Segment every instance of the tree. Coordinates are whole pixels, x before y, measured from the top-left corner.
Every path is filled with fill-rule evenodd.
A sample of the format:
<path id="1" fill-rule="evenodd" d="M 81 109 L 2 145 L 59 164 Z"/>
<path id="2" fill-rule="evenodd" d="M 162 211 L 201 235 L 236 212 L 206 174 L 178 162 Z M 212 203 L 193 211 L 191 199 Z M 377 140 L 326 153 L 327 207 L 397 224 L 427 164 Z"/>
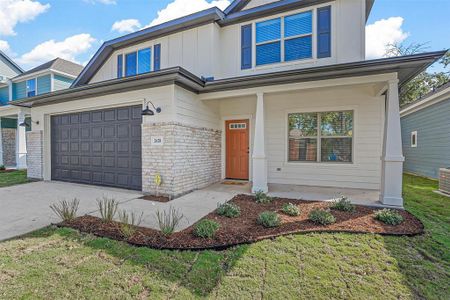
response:
<path id="1" fill-rule="evenodd" d="M 435 72 L 424 71 L 403 86 L 400 92 L 400 106 L 402 107 L 418 100 L 423 96 L 444 84 L 450 81 L 450 71 L 448 67 L 450 66 L 450 52 L 447 52 L 444 57 L 437 62 L 438 64 L 442 65 L 443 71 Z M 385 57 L 391 57 L 409 55 L 415 54 L 423 52 L 428 48 L 426 43 L 421 44 L 419 43 L 413 43 L 408 45 L 404 44 L 391 44 L 387 45 L 386 50 Z"/>

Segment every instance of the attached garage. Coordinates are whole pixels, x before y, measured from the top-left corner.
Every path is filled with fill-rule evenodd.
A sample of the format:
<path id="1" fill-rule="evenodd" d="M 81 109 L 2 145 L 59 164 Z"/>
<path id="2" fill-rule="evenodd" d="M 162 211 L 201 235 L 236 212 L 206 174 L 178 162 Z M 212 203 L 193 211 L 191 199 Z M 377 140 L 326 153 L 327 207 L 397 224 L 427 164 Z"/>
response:
<path id="1" fill-rule="evenodd" d="M 64 181 L 78 183 L 116 187 L 137 190 L 142 190 L 142 165 L 141 140 L 142 106 L 131 106 L 51 116 L 51 176 L 52 180 Z"/>

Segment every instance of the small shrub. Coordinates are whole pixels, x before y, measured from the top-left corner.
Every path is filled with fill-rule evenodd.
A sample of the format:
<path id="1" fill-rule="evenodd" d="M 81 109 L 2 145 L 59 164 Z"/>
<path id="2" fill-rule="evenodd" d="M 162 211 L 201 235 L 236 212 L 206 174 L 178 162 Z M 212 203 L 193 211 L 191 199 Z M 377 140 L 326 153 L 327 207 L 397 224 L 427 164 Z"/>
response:
<path id="1" fill-rule="evenodd" d="M 120 210 L 118 215 L 121 223 L 119 227 L 119 230 L 122 235 L 128 239 L 129 238 L 134 235 L 137 229 L 136 227 L 140 225 L 142 221 L 143 215 L 143 211 L 139 216 L 139 218 L 134 212 L 128 213 L 127 211 L 123 210 L 121 212 Z"/>
<path id="2" fill-rule="evenodd" d="M 79 206 L 79 200 L 76 198 L 72 199 L 74 200 L 69 201 L 65 200 L 61 200 L 58 204 L 54 204 L 50 205 L 50 207 L 55 214 L 64 221 L 70 221 L 76 218 L 77 213 Z"/>
<path id="3" fill-rule="evenodd" d="M 240 216 L 240 208 L 236 204 L 230 203 L 219 204 L 216 211 L 218 215 L 225 216 L 229 218 L 235 218 L 239 216 Z"/>
<path id="4" fill-rule="evenodd" d="M 220 227 L 220 224 L 215 221 L 207 219 L 205 219 L 200 221 L 195 225 L 194 230 L 194 235 L 201 238 L 213 238 L 216 232 Z"/>
<path id="5" fill-rule="evenodd" d="M 402 223 L 404 219 L 403 218 L 397 211 L 389 209 L 383 209 L 375 212 L 375 219 L 376 219 L 386 224 L 391 225 L 398 225 Z"/>
<path id="6" fill-rule="evenodd" d="M 310 212 L 309 217 L 310 220 L 316 224 L 324 225 L 328 225 L 334 223 L 335 223 L 336 219 L 335 218 L 329 211 L 317 209 L 314 209 L 314 210 Z"/>
<path id="7" fill-rule="evenodd" d="M 255 193 L 256 201 L 257 203 L 266 204 L 272 202 L 273 199 L 265 193 L 262 191 L 256 191 Z"/>
<path id="8" fill-rule="evenodd" d="M 295 205 L 291 203 L 285 203 L 282 208 L 282 211 L 286 214 L 290 216 L 297 216 L 301 213 L 300 212 L 299 208 Z"/>
<path id="9" fill-rule="evenodd" d="M 349 201 L 347 197 L 344 196 L 340 196 L 338 199 L 334 200 L 330 206 L 331 209 L 343 211 L 348 212 L 352 212 L 355 210 L 355 206 Z"/>
<path id="10" fill-rule="evenodd" d="M 6 169 L 7 168 L 3 165 L 0 165 L 0 171 L 5 171 Z"/>
<path id="11" fill-rule="evenodd" d="M 157 218 L 160 231 L 165 235 L 168 236 L 174 233 L 175 230 L 178 225 L 184 217 L 179 210 L 177 210 L 171 206 L 168 212 L 165 211 L 161 212 L 159 210 L 155 213 Z"/>
<path id="12" fill-rule="evenodd" d="M 259 214 L 257 222 L 261 225 L 267 228 L 269 228 L 278 227 L 281 223 L 281 221 L 277 213 L 270 211 L 266 211 Z"/>
<path id="13" fill-rule="evenodd" d="M 119 203 L 113 198 L 108 198 L 104 196 L 103 197 L 102 199 L 97 199 L 97 202 L 102 221 L 105 222 L 112 222 L 117 212 L 118 206 Z"/>

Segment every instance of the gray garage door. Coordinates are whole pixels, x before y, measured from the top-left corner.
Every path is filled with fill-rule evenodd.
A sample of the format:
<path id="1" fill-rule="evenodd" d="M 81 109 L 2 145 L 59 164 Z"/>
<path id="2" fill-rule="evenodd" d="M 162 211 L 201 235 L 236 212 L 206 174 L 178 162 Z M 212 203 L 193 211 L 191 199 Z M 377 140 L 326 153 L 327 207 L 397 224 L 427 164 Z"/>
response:
<path id="1" fill-rule="evenodd" d="M 142 181 L 141 168 L 141 126 L 142 118 L 141 114 L 142 106 L 133 106 L 118 108 L 84 112 L 55 116 L 51 117 L 52 155 L 52 180 L 56 180 L 97 185 L 101 185 L 131 189 L 141 190 Z"/>

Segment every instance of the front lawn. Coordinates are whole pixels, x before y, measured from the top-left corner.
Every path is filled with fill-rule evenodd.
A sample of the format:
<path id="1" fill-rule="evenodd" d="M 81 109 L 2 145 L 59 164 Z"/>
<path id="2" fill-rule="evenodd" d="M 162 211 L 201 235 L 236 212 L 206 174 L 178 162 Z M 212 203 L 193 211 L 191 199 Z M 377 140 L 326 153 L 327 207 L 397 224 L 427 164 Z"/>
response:
<path id="1" fill-rule="evenodd" d="M 432 192 L 436 187 L 436 182 L 422 178 L 405 175 L 404 193 L 407 209 L 421 219 L 425 225 L 427 234 L 414 237 L 387 237 L 371 234 L 337 234 L 323 233 L 294 235 L 261 242 L 224 251 L 181 252 L 156 250 L 132 247 L 124 243 L 77 233 L 73 230 L 48 228 L 34 233 L 24 238 L 0 243 L 0 298 L 11 299 L 26 298 L 41 299 L 72 298 L 115 299 L 148 298 L 155 299 L 228 298 L 233 299 L 262 298 L 315 299 L 319 298 L 354 299 L 408 299 L 412 298 L 445 299 L 450 293 L 449 281 L 450 275 L 450 199 Z"/>
<path id="2" fill-rule="evenodd" d="M 27 174 L 26 170 L 20 170 L 16 171 L 4 172 L 0 171 L 0 187 L 4 187 L 30 182 L 27 178 Z"/>

